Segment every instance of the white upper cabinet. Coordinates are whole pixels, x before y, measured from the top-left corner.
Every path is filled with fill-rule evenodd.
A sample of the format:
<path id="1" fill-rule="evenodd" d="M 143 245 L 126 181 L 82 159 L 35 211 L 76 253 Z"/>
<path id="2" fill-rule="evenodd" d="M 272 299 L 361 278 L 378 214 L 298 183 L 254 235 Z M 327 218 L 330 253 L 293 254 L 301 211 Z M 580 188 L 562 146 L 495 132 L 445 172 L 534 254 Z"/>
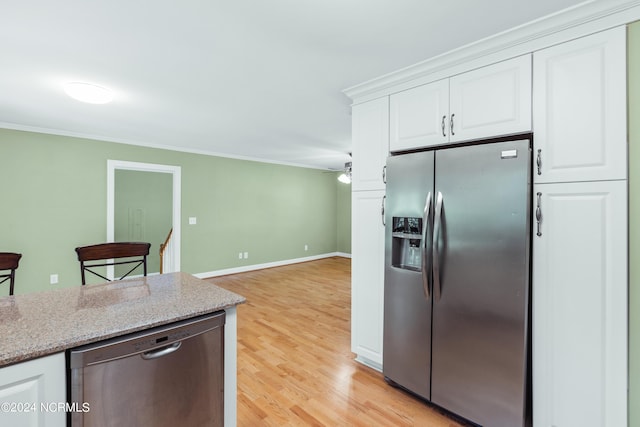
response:
<path id="1" fill-rule="evenodd" d="M 390 151 L 399 151 L 445 144 L 451 142 L 456 142 L 531 131 L 531 55 L 525 55 L 445 79 L 390 95 Z"/>
<path id="2" fill-rule="evenodd" d="M 367 190 L 379 190 L 385 188 L 383 169 L 389 152 L 389 101 L 387 96 L 364 103 L 352 106 L 352 156 L 353 160 L 352 169 L 352 191 Z"/>
<path id="3" fill-rule="evenodd" d="M 425 147 L 442 144 L 448 142 L 449 86 L 449 78 L 436 82 L 424 85 L 399 93 L 390 96 L 390 145 L 392 151 L 406 150 L 418 147 Z"/>
<path id="4" fill-rule="evenodd" d="M 450 116 L 449 121 L 450 141 L 455 142 L 531 131 L 531 120 L 531 55 L 525 55 L 510 60 L 498 63 L 452 77 L 450 81 Z"/>
<path id="5" fill-rule="evenodd" d="M 619 27 L 536 52 L 534 56 L 533 114 L 534 120 L 534 157 L 538 160 L 534 166 L 534 180 L 539 183 L 626 179 L 626 32 L 624 27 Z"/>

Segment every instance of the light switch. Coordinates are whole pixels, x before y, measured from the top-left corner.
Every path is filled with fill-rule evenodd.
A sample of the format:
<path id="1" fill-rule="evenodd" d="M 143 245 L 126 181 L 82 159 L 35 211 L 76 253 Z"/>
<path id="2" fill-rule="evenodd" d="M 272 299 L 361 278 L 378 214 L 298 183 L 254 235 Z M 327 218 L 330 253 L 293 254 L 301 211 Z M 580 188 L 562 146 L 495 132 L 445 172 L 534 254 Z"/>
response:
<path id="1" fill-rule="evenodd" d="M 197 224 L 197 218 L 195 217 L 189 217 L 189 225 L 193 225 Z"/>

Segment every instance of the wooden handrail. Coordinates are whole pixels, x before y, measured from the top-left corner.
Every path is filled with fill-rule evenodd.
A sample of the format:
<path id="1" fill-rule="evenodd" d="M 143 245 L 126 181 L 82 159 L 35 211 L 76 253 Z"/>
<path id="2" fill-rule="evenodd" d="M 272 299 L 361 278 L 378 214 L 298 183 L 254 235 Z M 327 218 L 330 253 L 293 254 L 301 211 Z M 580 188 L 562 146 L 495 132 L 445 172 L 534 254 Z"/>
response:
<path id="1" fill-rule="evenodd" d="M 171 238 L 173 229 L 170 229 L 170 230 L 164 242 L 165 243 L 160 244 L 159 252 L 160 258 L 160 274 L 164 273 L 163 272 L 163 259 L 165 250 Z"/>

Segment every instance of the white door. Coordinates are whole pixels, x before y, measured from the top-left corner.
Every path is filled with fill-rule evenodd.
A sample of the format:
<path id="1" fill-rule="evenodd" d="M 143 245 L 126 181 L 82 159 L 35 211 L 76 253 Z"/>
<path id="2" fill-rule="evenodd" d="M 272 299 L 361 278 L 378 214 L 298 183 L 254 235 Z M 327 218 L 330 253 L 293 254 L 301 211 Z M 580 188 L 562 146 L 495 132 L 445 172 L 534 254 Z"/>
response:
<path id="1" fill-rule="evenodd" d="M 450 79 L 450 111 L 449 126 L 450 138 L 451 142 L 470 140 L 495 136 L 527 132 L 531 131 L 531 54 L 518 57 L 455 76 Z"/>
<path id="2" fill-rule="evenodd" d="M 533 93 L 534 137 L 534 156 L 539 156 L 539 167 L 534 168 L 534 182 L 562 182 L 626 178 L 626 31 L 623 26 L 539 51 L 534 54 L 534 88 Z"/>
<path id="3" fill-rule="evenodd" d="M 389 151 L 389 103 L 388 96 L 353 106 L 352 113 L 352 155 L 353 159 L 352 170 L 352 190 L 377 190 L 384 189 L 383 170 Z"/>
<path id="4" fill-rule="evenodd" d="M 449 86 L 449 79 L 443 80 L 416 87 L 390 96 L 390 152 L 399 151 L 442 144 L 448 142 Z"/>
<path id="5" fill-rule="evenodd" d="M 384 241 L 385 229 L 383 223 L 383 215 L 384 191 L 360 191 L 352 193 L 352 348 L 352 352 L 356 353 L 358 360 L 379 369 L 382 365 L 384 266 Z"/>
<path id="6" fill-rule="evenodd" d="M 586 427 L 627 426 L 627 230 L 626 181 L 601 182 L 545 184 L 534 186 L 534 210 L 538 204 L 538 193 L 541 218 L 539 226 L 534 223 L 533 248 L 533 404 L 534 427 Z"/>

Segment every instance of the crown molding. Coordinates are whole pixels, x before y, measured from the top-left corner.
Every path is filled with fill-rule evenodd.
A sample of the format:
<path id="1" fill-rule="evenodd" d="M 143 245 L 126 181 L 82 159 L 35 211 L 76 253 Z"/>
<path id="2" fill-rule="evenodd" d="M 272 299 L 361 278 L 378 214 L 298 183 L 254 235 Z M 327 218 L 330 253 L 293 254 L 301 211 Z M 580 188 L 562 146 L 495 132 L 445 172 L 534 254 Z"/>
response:
<path id="1" fill-rule="evenodd" d="M 27 132 L 84 139 L 142 147 L 163 150 L 231 159 L 278 165 L 320 170 L 333 172 L 334 170 L 324 167 L 257 157 L 237 155 L 209 150 L 193 149 L 183 147 L 138 141 L 131 140 L 123 138 L 116 138 L 95 134 L 68 131 L 57 129 L 18 124 L 7 122 L 0 122 L 0 129 L 4 129 Z"/>
<path id="2" fill-rule="evenodd" d="M 343 90 L 344 94 L 353 100 L 355 104 L 367 101 L 484 66 L 497 62 L 533 52 L 540 49 L 640 19 L 640 0 L 589 0 L 575 6 L 513 28 L 390 73 L 381 76 Z"/>

